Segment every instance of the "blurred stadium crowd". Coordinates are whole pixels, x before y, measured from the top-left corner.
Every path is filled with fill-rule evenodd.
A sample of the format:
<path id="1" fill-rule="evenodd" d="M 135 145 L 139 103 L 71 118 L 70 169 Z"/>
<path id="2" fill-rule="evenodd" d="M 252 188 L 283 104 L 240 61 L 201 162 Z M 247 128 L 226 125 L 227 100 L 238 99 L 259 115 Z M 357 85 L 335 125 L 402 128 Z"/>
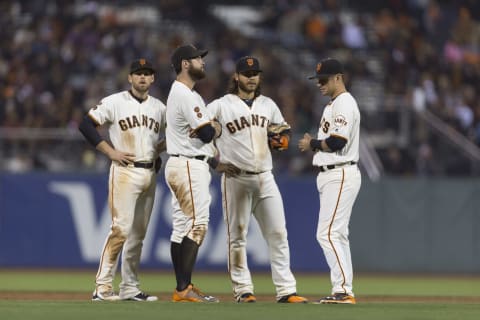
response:
<path id="1" fill-rule="evenodd" d="M 307 80 L 319 59 L 332 55 L 346 63 L 348 89 L 358 98 L 364 132 L 372 137 L 373 144 L 387 175 L 423 175 L 432 176 L 472 174 L 471 159 L 460 156 L 459 145 L 446 147 L 445 138 L 417 116 L 426 110 L 441 122 L 443 130 L 459 132 L 466 142 L 480 147 L 480 1 L 387 0 L 381 1 L 290 0 L 236 1 L 234 6 L 228 1 L 183 0 L 147 1 L 61 1 L 57 0 L 15 1 L 0 1 L 0 170 L 19 172 L 31 170 L 70 171 L 103 171 L 109 163 L 78 136 L 77 126 L 82 116 L 103 97 L 127 87 L 128 62 L 139 57 L 147 57 L 153 61 L 158 71 L 151 94 L 165 102 L 174 75 L 169 59 L 174 48 L 183 43 L 193 43 L 210 51 L 206 59 L 207 78 L 198 83 L 197 89 L 207 102 L 225 93 L 237 58 L 250 53 L 261 60 L 263 72 L 262 92 L 275 100 L 293 129 L 292 148 L 282 156 L 275 154 L 275 170 L 295 174 L 308 173 L 312 158 L 298 153 L 295 143 L 304 132 L 316 133 L 325 100 L 312 82 Z"/>

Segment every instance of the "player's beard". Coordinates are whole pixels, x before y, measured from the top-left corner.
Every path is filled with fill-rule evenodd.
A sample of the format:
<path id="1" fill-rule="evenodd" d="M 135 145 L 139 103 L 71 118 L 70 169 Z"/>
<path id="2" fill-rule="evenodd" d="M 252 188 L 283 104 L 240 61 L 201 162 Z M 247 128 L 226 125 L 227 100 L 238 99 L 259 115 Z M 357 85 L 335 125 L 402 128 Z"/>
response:
<path id="1" fill-rule="evenodd" d="M 205 78 L 205 71 L 202 69 L 193 67 L 193 64 L 192 67 L 188 69 L 188 73 L 191 78 L 195 81 L 197 81 L 201 79 Z"/>
<path id="2" fill-rule="evenodd" d="M 138 84 L 132 83 L 132 86 L 138 93 L 143 94 L 147 92 L 148 92 L 150 85 L 148 84 L 144 84 L 136 83 Z"/>
<path id="3" fill-rule="evenodd" d="M 258 87 L 259 84 L 255 85 L 254 87 L 250 86 L 247 85 L 247 84 L 240 81 L 238 81 L 238 86 L 240 90 L 248 94 L 255 92 Z"/>

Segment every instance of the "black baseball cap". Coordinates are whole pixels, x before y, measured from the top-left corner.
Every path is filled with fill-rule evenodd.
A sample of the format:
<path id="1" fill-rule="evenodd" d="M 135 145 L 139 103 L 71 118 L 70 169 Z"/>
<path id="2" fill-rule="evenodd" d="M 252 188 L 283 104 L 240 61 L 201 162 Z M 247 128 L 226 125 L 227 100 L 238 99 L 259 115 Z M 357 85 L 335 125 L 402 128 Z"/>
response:
<path id="1" fill-rule="evenodd" d="M 182 60 L 186 60 L 195 58 L 200 57 L 204 58 L 203 57 L 207 55 L 208 51 L 209 50 L 198 49 L 194 46 L 191 44 L 187 44 L 176 48 L 171 57 L 171 62 L 175 69 L 179 69 Z"/>
<path id="2" fill-rule="evenodd" d="M 140 58 L 131 62 L 130 67 L 130 74 L 131 74 L 140 70 L 149 70 L 155 73 L 155 69 L 154 69 L 152 64 L 144 58 Z"/>
<path id="3" fill-rule="evenodd" d="M 343 74 L 344 70 L 342 64 L 337 60 L 332 58 L 328 58 L 323 60 L 321 60 L 318 64 L 317 62 L 316 70 L 316 74 L 312 76 L 308 77 L 308 79 L 328 78 L 330 76 L 337 74 Z"/>
<path id="4" fill-rule="evenodd" d="M 262 72 L 258 59 L 254 57 L 250 56 L 246 56 L 239 59 L 236 64 L 236 73 L 240 73 L 248 71 L 253 71 Z"/>

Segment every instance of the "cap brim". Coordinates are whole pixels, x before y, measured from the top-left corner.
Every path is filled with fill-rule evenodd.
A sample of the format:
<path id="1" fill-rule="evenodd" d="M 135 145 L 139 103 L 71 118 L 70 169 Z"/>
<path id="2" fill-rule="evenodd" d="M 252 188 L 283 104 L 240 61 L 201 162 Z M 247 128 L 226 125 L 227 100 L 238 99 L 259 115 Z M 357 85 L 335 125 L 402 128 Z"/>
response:
<path id="1" fill-rule="evenodd" d="M 316 74 L 318 75 L 309 76 L 308 78 L 309 80 L 316 79 L 325 79 L 330 78 L 328 77 L 335 75 L 333 74 L 324 74 L 320 75 Z"/>
<path id="2" fill-rule="evenodd" d="M 208 54 L 208 50 L 197 50 L 194 54 L 194 55 L 189 58 L 193 59 L 191 58 L 201 57 L 203 58 L 204 57 Z"/>
<path id="3" fill-rule="evenodd" d="M 154 73 L 156 73 L 156 70 L 152 68 L 148 67 L 143 67 L 141 68 L 137 68 L 133 70 L 130 71 L 130 74 L 134 73 L 141 70 L 149 70 Z"/>

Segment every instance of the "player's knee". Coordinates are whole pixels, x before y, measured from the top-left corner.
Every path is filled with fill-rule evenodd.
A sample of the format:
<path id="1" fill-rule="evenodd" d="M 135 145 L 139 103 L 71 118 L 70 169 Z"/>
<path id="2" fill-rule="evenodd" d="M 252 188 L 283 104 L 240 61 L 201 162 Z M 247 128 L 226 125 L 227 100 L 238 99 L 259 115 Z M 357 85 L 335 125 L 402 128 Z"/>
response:
<path id="1" fill-rule="evenodd" d="M 276 243 L 277 244 L 287 240 L 287 234 L 286 229 L 277 229 L 279 230 L 274 230 L 268 234 L 267 238 L 266 236 L 268 242 Z"/>
<path id="2" fill-rule="evenodd" d="M 207 231 L 207 225 L 195 225 L 190 231 L 187 235 L 188 238 L 194 241 L 200 246 L 203 241 Z"/>
<path id="3" fill-rule="evenodd" d="M 319 230 L 321 231 L 317 231 L 316 237 L 317 241 L 320 245 L 322 247 L 329 244 L 329 236 L 328 231 L 323 231 Z"/>
<path id="4" fill-rule="evenodd" d="M 113 237 L 121 241 L 125 241 L 127 237 L 128 233 L 129 230 L 120 226 L 113 226 L 111 231 L 112 237 Z"/>

